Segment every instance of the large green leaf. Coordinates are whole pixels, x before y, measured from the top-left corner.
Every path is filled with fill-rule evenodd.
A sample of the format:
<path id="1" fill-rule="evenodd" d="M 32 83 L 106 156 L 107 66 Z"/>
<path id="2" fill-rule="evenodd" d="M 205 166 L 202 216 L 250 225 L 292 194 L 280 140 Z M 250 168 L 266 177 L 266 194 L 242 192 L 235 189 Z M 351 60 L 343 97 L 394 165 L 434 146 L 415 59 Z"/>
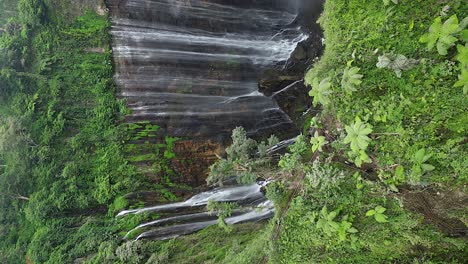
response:
<path id="1" fill-rule="evenodd" d="M 373 209 L 370 210 L 366 212 L 366 216 L 372 216 L 376 214 L 376 211 Z"/>
<path id="2" fill-rule="evenodd" d="M 436 18 L 433 24 L 429 27 L 429 32 L 421 37 L 420 40 L 423 43 L 427 43 L 428 50 L 432 50 L 436 46 L 439 54 L 443 55 L 447 55 L 447 50 L 453 46 L 454 46 L 457 39 L 454 35 L 463 30 L 459 26 L 458 16 L 453 15 L 442 24 L 441 17 Z"/>
<path id="3" fill-rule="evenodd" d="M 447 34 L 446 36 L 442 36 L 440 37 L 438 42 L 437 43 L 437 50 L 439 54 L 443 55 L 447 55 L 448 51 L 449 48 L 454 45 L 454 44 L 457 40 L 457 38 L 453 36 L 448 36 Z"/>
<path id="4" fill-rule="evenodd" d="M 387 209 L 381 206 L 377 206 L 375 209 L 376 212 L 380 214 L 383 214 L 386 210 Z"/>
<path id="5" fill-rule="evenodd" d="M 312 88 L 309 94 L 313 99 L 313 104 L 315 107 L 319 103 L 325 106 L 329 104 L 330 103 L 330 99 L 329 97 L 332 92 L 330 88 L 331 88 L 331 85 L 330 78 L 326 78 L 319 82 L 318 78 L 314 78 L 312 82 Z"/>
<path id="6" fill-rule="evenodd" d="M 428 164 L 422 164 L 421 167 L 423 170 L 424 171 L 431 171 L 435 169 L 436 168 L 432 165 Z"/>
<path id="7" fill-rule="evenodd" d="M 463 30 L 461 33 L 461 40 L 465 42 L 468 42 L 468 30 Z"/>
<path id="8" fill-rule="evenodd" d="M 463 87 L 463 92 L 465 95 L 468 91 L 468 70 L 464 69 L 462 69 L 462 73 L 459 75 L 458 76 L 458 80 L 454 85 L 454 87 Z"/>
<path id="9" fill-rule="evenodd" d="M 441 17 L 437 17 L 434 21 L 434 23 L 430 26 L 428 34 L 423 35 L 420 39 L 421 42 L 426 43 L 429 50 L 432 50 L 435 46 L 440 35 L 442 31 L 442 24 Z"/>
<path id="10" fill-rule="evenodd" d="M 465 46 L 461 45 L 457 45 L 457 49 L 458 53 L 456 57 L 457 61 L 459 61 L 461 65 L 462 68 L 464 68 L 468 66 L 468 43 L 466 43 Z"/>
<path id="11" fill-rule="evenodd" d="M 355 91 L 357 91 L 357 87 L 362 83 L 362 79 L 363 75 L 359 74 L 360 68 L 356 67 L 350 67 L 352 68 L 347 67 L 344 71 L 342 76 L 341 85 L 344 90 L 349 93 L 351 93 Z"/>
<path id="12" fill-rule="evenodd" d="M 377 222 L 382 223 L 388 222 L 387 220 L 387 216 L 383 214 L 375 214 L 374 217 Z"/>
<path id="13" fill-rule="evenodd" d="M 316 131 L 314 135 L 315 136 L 311 138 L 312 150 L 313 152 L 317 151 L 317 150 L 321 152 L 322 151 L 322 147 L 326 145 L 328 142 L 324 136 L 319 136 L 318 131 Z"/>
<path id="14" fill-rule="evenodd" d="M 351 150 L 354 152 L 359 153 L 361 149 L 362 150 L 366 150 L 371 139 L 367 136 L 372 132 L 372 129 L 368 126 L 370 125 L 364 124 L 358 117 L 356 121 L 353 125 L 348 126 L 344 126 L 347 133 L 347 135 L 344 140 L 345 145 L 346 144 L 350 144 Z"/>
<path id="15" fill-rule="evenodd" d="M 432 155 L 430 154 L 426 154 L 426 150 L 423 148 L 422 148 L 415 153 L 413 157 L 413 161 L 418 164 L 422 164 L 429 159 Z"/>

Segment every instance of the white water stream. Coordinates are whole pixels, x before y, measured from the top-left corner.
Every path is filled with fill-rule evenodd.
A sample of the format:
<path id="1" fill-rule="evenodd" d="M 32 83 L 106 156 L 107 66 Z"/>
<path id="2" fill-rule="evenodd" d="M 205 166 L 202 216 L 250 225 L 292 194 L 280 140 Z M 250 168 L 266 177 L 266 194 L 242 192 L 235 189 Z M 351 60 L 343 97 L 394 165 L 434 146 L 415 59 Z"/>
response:
<path id="1" fill-rule="evenodd" d="M 192 138 L 207 137 L 228 138 L 231 130 L 237 126 L 243 126 L 251 135 L 259 133 L 271 134 L 275 131 L 289 131 L 292 126 L 291 120 L 278 106 L 274 100 L 258 92 L 258 76 L 265 69 L 284 65 L 298 44 L 308 37 L 300 28 L 291 24 L 297 16 L 290 0 L 276 0 L 274 5 L 271 1 L 199 0 L 110 0 L 113 43 L 113 53 L 117 68 L 116 80 L 122 97 L 126 99 L 128 107 L 132 110 L 126 121 L 131 122 L 149 121 L 160 126 L 167 135 Z"/>
<path id="2" fill-rule="evenodd" d="M 225 141 L 230 135 L 233 128 L 243 126 L 251 136 L 296 132 L 291 120 L 279 107 L 274 98 L 265 96 L 258 89 L 259 78 L 264 70 L 284 67 L 298 43 L 309 37 L 298 27 L 293 25 L 298 16 L 296 8 L 297 0 L 107 0 L 112 20 L 113 55 L 116 67 L 116 79 L 120 95 L 126 102 L 131 111 L 125 121 L 129 123 L 147 121 L 160 127 L 163 134 L 196 140 L 205 139 Z M 210 201 L 239 203 L 242 207 L 233 211 L 233 215 L 224 221 L 229 224 L 266 219 L 273 215 L 273 206 L 263 195 L 260 184 L 220 188 L 198 194 L 183 202 L 124 210 L 116 216 L 123 217 L 131 214 L 158 213 L 162 218 L 143 223 L 127 234 L 143 232 L 136 238 L 165 239 L 191 233 L 217 223 L 216 217 L 199 210 Z M 281 149 L 290 144 L 291 140 L 275 147 Z"/>
<path id="3" fill-rule="evenodd" d="M 138 214 L 148 212 L 173 212 L 174 210 L 185 209 L 207 205 L 209 201 L 224 202 L 235 202 L 244 205 L 237 209 L 233 210 L 233 215 L 225 219 L 226 224 L 235 224 L 245 222 L 257 221 L 270 218 L 274 213 L 274 207 L 272 203 L 266 199 L 260 188 L 268 183 L 264 183 L 241 186 L 219 188 L 198 194 L 183 202 L 161 205 L 121 211 L 116 217 L 123 217 L 130 214 Z M 191 233 L 215 224 L 217 223 L 216 216 L 204 211 L 196 213 L 191 213 L 172 215 L 141 224 L 128 232 L 124 238 L 125 240 L 133 233 L 144 230 L 136 239 L 149 238 L 161 240 Z"/>

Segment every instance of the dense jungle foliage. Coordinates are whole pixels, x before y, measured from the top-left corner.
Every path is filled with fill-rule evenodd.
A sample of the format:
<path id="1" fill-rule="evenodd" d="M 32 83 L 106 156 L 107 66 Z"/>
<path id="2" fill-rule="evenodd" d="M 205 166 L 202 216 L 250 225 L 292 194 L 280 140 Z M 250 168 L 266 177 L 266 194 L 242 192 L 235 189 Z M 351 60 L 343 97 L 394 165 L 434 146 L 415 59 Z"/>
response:
<path id="1" fill-rule="evenodd" d="M 0 170 L 1 174 L 0 181 L 0 263 L 22 263 L 29 261 L 36 263 L 72 263 L 74 259 L 87 256 L 96 251 L 102 241 L 117 239 L 116 233 L 122 223 L 111 224 L 114 212 L 126 206 L 125 200 L 118 196 L 137 189 L 156 189 L 129 163 L 122 143 L 135 137 L 134 128 L 118 124 L 126 111 L 122 101 L 116 99 L 108 31 L 109 26 L 108 17 L 84 11 L 77 18 L 60 15 L 52 7 L 68 5 L 62 1 L 22 0 L 18 2 L 18 16 L 5 23 L 5 31 L 0 38 Z"/>
<path id="2" fill-rule="evenodd" d="M 227 174 L 236 174 L 240 183 L 252 182 L 258 177 L 270 178 L 273 182 L 267 188 L 267 197 L 275 202 L 276 215 L 270 222 L 245 224 L 227 228 L 221 224 L 191 235 L 167 241 L 121 241 L 122 237 L 145 218 L 144 214 L 114 220 L 115 212 L 129 205 L 123 194 L 139 189 L 158 189 L 170 199 L 174 197 L 162 186 L 151 183 L 130 163 L 143 158 L 129 156 L 134 147 L 130 142 L 143 134 L 155 133 L 158 128 L 147 124 L 125 125 L 119 123 L 127 111 L 123 102 L 115 98 L 110 47 L 108 18 L 91 11 L 66 16 L 51 7 L 67 5 L 57 0 L 19 0 L 17 17 L 5 23 L 0 44 L 0 263 L 465 263 L 468 256 L 466 235 L 468 220 L 466 186 L 468 177 L 466 135 L 468 125 L 466 96 L 468 69 L 467 48 L 468 4 L 462 0 L 327 0 L 320 22 L 325 34 L 325 52 L 305 76 L 314 105 L 322 109 L 321 114 L 309 117 L 304 132 L 279 160 L 266 156 L 266 149 L 278 141 L 273 137 L 263 143 L 247 138 L 241 127 L 233 132 L 233 146 L 227 149 L 228 156 L 212 166 L 209 183 L 218 183 Z M 170 150 L 174 139 L 168 137 L 151 156 L 167 175 L 171 173 L 166 161 L 174 156 Z"/>

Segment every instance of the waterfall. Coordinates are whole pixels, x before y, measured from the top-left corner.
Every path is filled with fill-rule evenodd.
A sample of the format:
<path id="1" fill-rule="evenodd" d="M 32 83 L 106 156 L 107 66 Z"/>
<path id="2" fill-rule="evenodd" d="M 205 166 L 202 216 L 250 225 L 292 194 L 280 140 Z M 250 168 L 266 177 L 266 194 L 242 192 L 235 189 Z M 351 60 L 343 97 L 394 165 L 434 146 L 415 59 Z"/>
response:
<path id="1" fill-rule="evenodd" d="M 162 127 L 165 133 L 172 136 L 198 138 L 226 139 L 235 126 L 243 126 L 250 135 L 269 134 L 280 131 L 292 131 L 292 121 L 278 106 L 274 100 L 258 92 L 258 76 L 264 69 L 284 66 L 297 44 L 309 37 L 296 26 L 291 26 L 297 17 L 294 1 L 286 1 L 184 0 L 111 0 L 110 5 L 112 20 L 113 52 L 117 67 L 116 79 L 120 90 L 120 95 L 127 100 L 128 106 L 133 112 L 127 117 L 127 122 L 149 121 Z"/>
<path id="2" fill-rule="evenodd" d="M 129 123 L 148 122 L 159 126 L 164 135 L 180 137 L 187 141 L 218 142 L 223 146 L 235 127 L 240 126 L 245 128 L 249 136 L 289 135 L 298 133 L 291 119 L 277 104 L 275 96 L 266 96 L 259 91 L 259 80 L 265 71 L 274 69 L 279 70 L 284 68 L 299 43 L 307 39 L 310 32 L 301 28 L 298 23 L 299 0 L 108 0 L 108 6 L 111 13 L 113 48 L 113 55 L 116 67 L 115 77 L 119 90 L 119 96 L 125 99 L 130 112 L 125 121 Z M 116 217 L 125 217 L 132 214 L 155 213 L 163 216 L 141 224 L 129 231 L 125 238 L 134 233 L 139 233 L 138 239 L 148 238 L 165 239 L 191 233 L 217 223 L 216 217 L 203 210 L 209 201 L 240 203 L 241 208 L 234 210 L 232 216 L 225 219 L 227 224 L 266 219 L 273 215 L 273 205 L 263 195 L 260 184 L 219 188 L 198 194 L 183 202 L 123 210 Z M 204 155 L 204 143 L 189 144 L 179 149 L 195 151 L 190 161 L 205 169 L 211 161 L 203 163 L 212 152 Z M 290 139 L 275 147 L 274 151 L 282 150 L 295 140 Z M 195 177 L 191 173 L 186 173 L 185 177 Z"/>
<path id="3" fill-rule="evenodd" d="M 251 185 L 230 187 L 226 188 L 216 188 L 216 189 L 198 194 L 186 201 L 178 203 L 161 205 L 130 210 L 125 210 L 119 213 L 117 216 L 123 216 L 129 214 L 137 214 L 145 212 L 151 212 L 170 211 L 176 209 L 198 206 L 205 205 L 210 201 L 225 202 L 241 202 L 254 201 L 259 199 L 263 197 L 263 195 L 260 191 L 262 185 L 256 184 Z"/>
<path id="4" fill-rule="evenodd" d="M 251 221 L 258 221 L 270 218 L 274 213 L 274 208 L 272 202 L 266 199 L 261 190 L 268 182 L 262 182 L 250 185 L 218 188 L 198 194 L 183 202 L 174 203 L 128 210 L 124 210 L 118 213 L 117 217 L 124 217 L 130 214 L 137 214 L 155 212 L 162 213 L 166 213 L 165 217 L 141 224 L 131 230 L 125 235 L 124 239 L 126 239 L 132 234 L 136 232 L 140 233 L 135 240 L 150 238 L 160 240 L 168 239 L 182 235 L 189 234 L 217 223 L 216 215 L 204 211 L 204 207 L 209 201 L 224 202 L 235 202 L 241 207 L 232 211 L 232 216 L 225 219 L 226 224 L 234 224 Z M 188 209 L 196 207 L 202 212 L 193 213 L 171 214 L 177 210 L 184 209 L 183 211 L 191 211 L 186 209 Z"/>

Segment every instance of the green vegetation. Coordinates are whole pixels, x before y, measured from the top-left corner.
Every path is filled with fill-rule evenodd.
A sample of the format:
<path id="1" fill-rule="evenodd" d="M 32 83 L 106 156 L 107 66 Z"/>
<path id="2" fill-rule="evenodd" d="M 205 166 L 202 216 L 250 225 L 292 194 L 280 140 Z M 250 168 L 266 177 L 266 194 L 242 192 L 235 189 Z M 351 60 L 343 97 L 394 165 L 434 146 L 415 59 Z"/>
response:
<path id="1" fill-rule="evenodd" d="M 232 226 L 226 224 L 225 219 L 226 217 L 230 217 L 232 214 L 232 210 L 237 207 L 237 204 L 233 203 L 223 202 L 225 203 L 215 202 L 210 200 L 207 205 L 208 212 L 211 214 L 216 214 L 218 218 L 218 226 L 224 229 L 228 233 L 232 231 Z"/>
<path id="2" fill-rule="evenodd" d="M 112 219 L 115 212 L 129 204 L 121 195 L 140 189 L 157 189 L 128 162 L 123 143 L 132 140 L 125 125 L 117 125 L 127 111 L 123 102 L 116 99 L 108 31 L 110 26 L 107 18 L 88 11 L 77 17 L 54 16 L 50 8 L 54 1 L 31 0 L 20 0 L 18 6 L 19 16 L 6 24 L 7 31 L 0 37 L 1 60 L 0 67 L 0 210 L 0 263 L 24 263 L 29 260 L 35 263 L 72 263 L 75 259 L 86 257 L 96 251 L 102 241 L 113 241 L 120 233 L 137 225 L 139 221 L 116 222 Z M 172 139 L 168 137 L 164 156 L 171 156 Z"/>
<path id="3" fill-rule="evenodd" d="M 352 68 L 346 67 L 348 68 L 345 68 L 341 82 L 341 86 L 346 92 L 351 93 L 357 91 L 357 88 L 362 82 L 363 75 L 358 73 L 361 69 L 356 67 L 350 67 Z"/>
<path id="4" fill-rule="evenodd" d="M 312 148 L 312 152 L 319 151 L 323 151 L 323 149 L 322 149 L 325 145 L 329 143 L 324 136 L 319 136 L 318 131 L 315 131 L 315 133 L 313 137 L 311 139 Z"/>
<path id="5" fill-rule="evenodd" d="M 221 185 L 227 178 L 235 176 L 239 183 L 254 182 L 258 177 L 273 180 L 267 187 L 267 197 L 275 203 L 276 215 L 268 224 L 246 224 L 228 227 L 223 219 L 232 214 L 235 204 L 210 202 L 208 209 L 219 214 L 219 224 L 192 235 L 166 241 L 120 241 L 126 233 L 144 220 L 160 217 L 147 214 L 131 215 L 122 219 L 114 219 L 113 215 L 122 208 L 142 206 L 142 202 L 133 204 L 124 195 L 132 190 L 150 189 L 157 190 L 170 199 L 174 197 L 166 189 L 173 174 L 168 161 L 174 157 L 174 138 L 160 136 L 157 125 L 146 123 L 118 125 L 126 110 L 123 103 L 114 98 L 115 87 L 112 81 L 107 18 L 90 12 L 70 20 L 50 12 L 51 1 L 20 0 L 19 17 L 8 22 L 7 32 L 1 36 L 0 105 L 0 262 L 5 263 L 249 263 L 465 263 L 468 255 L 466 244 L 466 187 L 468 175 L 466 95 L 468 70 L 467 43 L 468 6 L 464 0 L 418 0 L 414 1 L 366 0 L 327 0 L 320 22 L 325 32 L 326 48 L 324 55 L 306 74 L 305 80 L 311 87 L 310 95 L 315 106 L 321 105 L 323 111 L 304 127 L 304 132 L 278 161 L 266 152 L 279 141 L 274 137 L 261 143 L 248 138 L 242 128 L 235 128 L 227 156 L 212 165 L 208 183 Z M 162 175 L 161 185 L 149 184 L 133 163 L 151 162 L 151 171 Z M 90 52 L 95 47 L 103 48 L 104 52 Z M 156 145 L 149 140 L 165 139 Z"/>
<path id="6" fill-rule="evenodd" d="M 456 24 L 457 30 L 442 30 L 437 37 L 440 52 L 430 52 L 419 39 L 434 33 L 431 25 L 444 9 L 444 20 L 467 14 L 468 6 L 462 1 L 406 1 L 382 6 L 381 1 L 352 0 L 348 1 L 327 1 L 320 22 L 325 31 L 326 47 L 325 54 L 306 75 L 306 81 L 310 86 L 314 105 L 323 105 L 322 113 L 312 118 L 313 134 L 301 136 L 279 162 L 277 169 L 269 165 L 269 175 L 276 181 L 268 186 L 268 197 L 275 202 L 277 214 L 264 231 L 270 239 L 262 250 L 257 251 L 263 261 L 271 263 L 464 263 L 467 255 L 465 236 L 467 207 L 463 202 L 457 202 L 452 193 L 465 197 L 468 172 L 466 165 L 466 98 L 462 90 L 455 87 L 465 85 L 457 78 L 460 72 L 466 71 L 464 53 L 463 23 L 450 21 L 446 24 Z M 232 262 L 227 258 L 219 263 L 252 263 L 253 259 L 243 262 Z M 236 147 L 251 140 L 244 138 Z M 430 203 L 424 203 L 419 199 L 430 199 Z"/>
<path id="7" fill-rule="evenodd" d="M 328 126 L 323 129 L 330 131 L 328 137 L 337 137 L 346 136 L 344 143 L 351 143 L 351 148 L 357 157 L 359 148 L 352 140 L 356 131 L 348 131 L 355 125 L 354 121 L 360 119 L 362 123 L 372 127 L 372 131 L 366 131 L 367 136 L 365 143 L 373 169 L 378 172 L 380 178 L 392 180 L 396 168 L 403 167 L 405 176 L 407 182 L 413 170 L 413 156 L 421 149 L 425 147 L 427 154 L 432 154 L 428 163 L 435 167 L 433 171 L 424 174 L 416 184 L 439 183 L 449 186 L 466 183 L 466 149 L 464 145 L 466 129 L 466 97 L 461 89 L 453 88 L 454 84 L 463 85 L 457 78 L 457 73 L 465 71 L 466 65 L 456 62 L 461 60 L 464 44 L 462 33 L 466 23 L 458 23 L 456 16 L 462 17 L 466 15 L 467 7 L 463 1 L 449 1 L 446 5 L 451 6 L 446 16 L 448 30 L 429 29 L 445 5 L 431 1 L 401 2 L 397 5 L 387 8 L 380 5 L 379 1 L 366 1 L 366 12 L 358 11 L 364 1 L 352 1 L 344 3 L 329 1 L 326 5 L 330 13 L 325 12 L 320 21 L 325 30 L 327 44 L 324 56 L 307 74 L 306 82 L 312 85 L 312 92 L 318 79 L 328 79 L 331 83 L 329 93 L 333 94 L 329 102 L 324 104 L 324 110 L 318 119 Z M 350 59 L 363 76 L 359 88 L 351 94 L 340 92 L 340 72 L 349 68 Z M 446 55 L 430 52 L 418 40 L 429 38 L 433 41 L 439 40 L 447 44 L 444 33 L 457 37 L 458 49 L 453 45 L 443 46 L 448 50 Z M 336 151 L 345 150 L 339 140 L 332 143 Z M 380 68 L 387 68 L 396 72 L 396 76 Z M 346 133 L 342 133 L 342 127 L 346 127 Z"/>
<path id="8" fill-rule="evenodd" d="M 384 223 L 389 221 L 387 221 L 387 217 L 384 213 L 386 210 L 387 209 L 381 206 L 378 206 L 373 209 L 369 210 L 366 214 L 366 216 L 374 216 L 375 220 L 380 223 Z"/>
<path id="9" fill-rule="evenodd" d="M 304 179 L 301 194 L 293 199 L 281 225 L 282 229 L 279 234 L 279 239 L 273 243 L 274 249 L 271 254 L 270 259 L 272 263 L 302 263 L 310 261 L 316 263 L 411 263 L 415 261 L 453 261 L 457 263 L 462 263 L 464 254 L 464 241 L 446 237 L 437 231 L 434 227 L 425 224 L 422 216 L 405 210 L 400 200 L 386 196 L 379 184 L 365 180 L 359 180 L 360 188 L 356 186 L 359 178 L 352 177 L 347 169 L 337 169 L 325 163 L 315 162 L 310 171 Z M 367 216 L 372 214 L 372 218 Z"/>
<path id="10" fill-rule="evenodd" d="M 210 173 L 207 179 L 208 184 L 216 184 L 222 186 L 224 181 L 232 177 L 235 177 L 238 183 L 244 184 L 253 183 L 259 177 L 266 177 L 270 170 L 271 162 L 272 158 L 268 155 L 267 150 L 278 143 L 278 139 L 273 135 L 266 141 L 258 143 L 254 140 L 246 137 L 246 131 L 241 127 L 238 128 L 234 129 L 232 135 L 232 145 L 227 148 L 226 147 L 227 159 L 221 159 L 210 167 Z"/>
<path id="11" fill-rule="evenodd" d="M 195 234 L 168 241 L 132 241 L 126 242 L 121 245 L 115 242 L 103 242 L 99 248 L 99 253 L 86 263 L 122 264 L 127 263 L 146 263 L 150 264 L 155 263 L 222 263 L 226 261 L 233 263 L 257 263 L 263 256 L 255 255 L 266 245 L 265 237 L 265 233 L 261 231 L 262 225 L 252 223 L 233 226 L 232 232 L 227 234 L 220 230 L 218 226 L 209 227 Z M 239 252 L 245 253 L 239 256 Z"/>
<path id="12" fill-rule="evenodd" d="M 323 105 L 328 105 L 330 102 L 330 96 L 332 92 L 330 88 L 331 88 L 331 85 L 330 78 L 326 78 L 322 80 L 321 79 L 320 83 L 318 78 L 314 78 L 311 83 L 312 84 L 312 88 L 310 92 L 309 91 L 309 95 L 313 97 L 313 103 L 314 107 L 318 105 L 319 103 Z"/>
<path id="13" fill-rule="evenodd" d="M 452 204 L 428 190 L 444 193 L 456 192 L 465 197 L 468 172 L 466 156 L 466 97 L 461 89 L 453 88 L 454 84 L 464 86 L 457 79 L 457 72 L 466 70 L 466 64 L 461 63 L 466 40 L 463 36 L 466 25 L 456 19 L 468 15 L 468 5 L 462 1 L 394 1 L 395 6 L 384 0 L 389 7 L 383 7 L 380 1 L 326 1 L 324 14 L 319 20 L 325 31 L 326 49 L 322 59 L 306 74 L 306 81 L 310 86 L 314 104 L 321 103 L 324 111 L 311 122 L 315 132 L 311 140 L 312 150 L 318 150 L 319 142 L 330 141 L 312 162 L 303 156 L 299 170 L 293 171 L 290 179 L 297 179 L 298 174 L 305 174 L 304 180 L 292 186 L 300 185 L 298 195 L 292 194 L 291 203 L 277 215 L 282 221 L 277 241 L 272 243 L 271 263 L 463 263 L 467 255 L 465 239 L 452 237 L 464 235 L 456 230 L 466 230 L 466 222 L 455 211 L 467 212 L 466 204 Z M 417 198 L 408 194 L 414 192 L 434 197 L 430 204 L 415 206 L 419 202 Z M 433 215 L 453 224 L 452 228 L 443 228 Z M 280 189 L 287 190 L 291 183 L 282 181 Z M 433 19 L 441 14 L 441 10 L 446 11 L 445 18 Z M 427 52 L 437 45 L 438 52 Z M 435 212 L 430 206 L 438 207 L 441 211 Z M 350 166 L 347 159 L 357 166 Z"/>
<path id="14" fill-rule="evenodd" d="M 384 53 L 384 54 L 378 57 L 378 63 L 375 65 L 379 68 L 386 68 L 390 70 L 393 70 L 398 78 L 402 78 L 402 71 L 409 70 L 415 66 L 418 62 L 418 60 L 413 59 L 409 59 L 404 55 L 399 54 L 395 56 L 392 52 L 388 54 Z"/>
<path id="15" fill-rule="evenodd" d="M 420 42 L 427 43 L 427 47 L 429 51 L 433 49 L 436 45 L 437 50 L 440 55 L 447 55 L 448 49 L 454 46 L 458 39 L 457 35 L 463 30 L 466 25 L 462 25 L 466 23 L 463 23 L 460 27 L 457 15 L 454 14 L 442 24 L 441 17 L 437 17 L 434 22 L 429 28 L 429 32 L 421 37 Z"/>

